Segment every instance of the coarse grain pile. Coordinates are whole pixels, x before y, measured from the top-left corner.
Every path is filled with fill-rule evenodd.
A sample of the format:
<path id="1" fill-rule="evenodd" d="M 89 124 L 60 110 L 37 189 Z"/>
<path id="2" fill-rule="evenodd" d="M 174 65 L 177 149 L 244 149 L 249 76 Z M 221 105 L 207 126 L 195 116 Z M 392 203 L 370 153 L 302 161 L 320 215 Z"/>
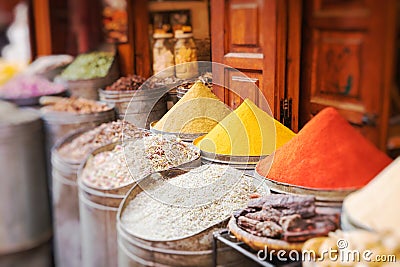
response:
<path id="1" fill-rule="evenodd" d="M 45 110 L 51 111 L 64 112 L 79 114 L 88 114 L 100 112 L 110 110 L 111 108 L 105 104 L 100 103 L 95 101 L 82 98 L 70 97 L 72 98 L 59 98 L 55 101 L 45 107 Z"/>
<path id="2" fill-rule="evenodd" d="M 147 136 L 151 133 L 143 129 L 137 127 L 131 123 L 121 120 L 119 120 L 114 122 L 104 123 L 97 127 L 82 134 L 78 136 L 70 142 L 65 144 L 58 149 L 58 153 L 63 159 L 72 161 L 76 162 L 80 162 L 84 160 L 92 151 L 100 147 L 110 143 L 127 140 L 133 137 Z"/>
<path id="3" fill-rule="evenodd" d="M 212 165 L 204 165 L 184 174 L 171 178 L 165 182 L 156 183 L 144 192 L 139 193 L 126 207 L 122 215 L 121 221 L 124 226 L 131 234 L 147 240 L 155 240 L 162 241 L 178 239 L 195 234 L 227 219 L 231 215 L 233 211 L 242 207 L 248 200 L 250 195 L 256 192 L 263 193 L 263 189 L 256 187 L 252 178 L 248 176 L 244 176 L 242 172 L 228 166 Z M 213 190 L 207 190 L 211 184 L 216 184 Z M 202 206 L 195 204 L 204 202 Z M 175 190 L 170 190 L 172 186 Z"/>
<path id="4" fill-rule="evenodd" d="M 361 226 L 381 233 L 390 231 L 400 239 L 400 211 L 398 205 L 400 202 L 400 196 L 399 192 L 400 188 L 400 158 L 398 158 L 388 166 L 377 176 L 363 188 L 356 192 L 351 194 L 344 200 L 343 209 L 351 221 L 356 223 Z"/>
<path id="5" fill-rule="evenodd" d="M 106 87 L 106 91 L 129 91 L 138 90 L 142 84 L 146 81 L 146 78 L 136 75 L 128 75 L 128 76 L 120 78 L 111 85 Z"/>
<path id="6" fill-rule="evenodd" d="M 124 142 L 123 146 L 118 145 L 111 151 L 102 152 L 88 159 L 85 167 L 82 173 L 82 179 L 84 183 L 90 186 L 102 189 L 111 189 L 121 187 L 143 178 L 153 172 L 164 170 L 189 162 L 198 158 L 200 154 L 187 144 L 174 138 L 166 138 L 161 136 L 151 135 L 132 141 Z"/>
<path id="7" fill-rule="evenodd" d="M 247 99 L 235 110 L 220 122 L 197 144 L 201 150 L 208 152 L 225 155 L 244 156 L 252 156 L 269 155 L 279 148 L 296 135 L 293 132 L 258 107 L 251 101 L 251 100 Z"/>
<path id="8" fill-rule="evenodd" d="M 280 149 L 276 151 L 273 162 L 271 167 L 270 157 L 258 162 L 256 169 L 258 173 L 272 180 L 279 182 L 308 188 L 321 189 L 355 189 L 364 186 L 386 166 L 391 162 L 390 158 L 380 151 L 369 141 L 358 132 L 333 108 L 326 108 L 309 121 L 298 134 L 298 135 Z"/>
<path id="9" fill-rule="evenodd" d="M 198 80 L 191 88 L 156 124 L 154 127 L 156 130 L 173 133 L 207 133 L 213 129 L 217 124 L 220 121 L 232 111 L 228 108 L 224 103 L 220 101 L 216 95 L 212 93 L 210 89 Z"/>

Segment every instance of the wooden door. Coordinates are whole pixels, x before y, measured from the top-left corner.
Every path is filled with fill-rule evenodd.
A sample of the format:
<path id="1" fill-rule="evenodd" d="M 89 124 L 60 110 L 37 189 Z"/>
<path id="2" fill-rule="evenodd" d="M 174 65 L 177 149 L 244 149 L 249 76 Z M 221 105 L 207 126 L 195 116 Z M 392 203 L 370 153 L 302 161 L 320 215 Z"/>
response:
<path id="1" fill-rule="evenodd" d="M 224 86 L 214 88 L 214 92 L 231 107 L 235 108 L 240 105 L 244 98 L 249 98 L 257 104 L 262 106 L 262 102 L 258 90 L 254 87 L 258 86 L 271 107 L 272 112 L 277 111 L 276 99 L 277 93 L 275 85 L 276 59 L 276 0 L 227 0 L 223 1 L 219 0 L 211 0 L 211 27 L 212 57 L 213 61 L 227 65 L 234 69 L 222 68 L 217 70 L 213 69 L 214 81 Z M 223 87 L 231 89 L 226 91 Z M 261 107 L 267 110 L 266 106 Z"/>
<path id="2" fill-rule="evenodd" d="M 370 140 L 383 149 L 386 141 L 389 111 L 389 95 L 392 79 L 392 74 L 394 54 L 395 19 L 396 1 L 356 0 L 304 0 L 304 17 L 302 67 L 301 73 L 302 85 L 300 110 L 302 125 L 325 106 L 333 106 Z"/>

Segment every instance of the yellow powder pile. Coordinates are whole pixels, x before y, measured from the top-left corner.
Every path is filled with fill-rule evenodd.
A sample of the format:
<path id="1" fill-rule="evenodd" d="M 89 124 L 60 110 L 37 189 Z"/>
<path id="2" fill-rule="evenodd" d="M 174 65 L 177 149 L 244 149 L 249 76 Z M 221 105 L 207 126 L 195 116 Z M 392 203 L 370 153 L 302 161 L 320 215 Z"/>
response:
<path id="1" fill-rule="evenodd" d="M 210 89 L 198 80 L 190 89 L 162 118 L 158 121 L 154 127 L 156 130 L 173 133 L 207 133 L 213 129 L 217 124 L 221 120 L 231 113 L 231 110 L 212 93 Z"/>
<path id="2" fill-rule="evenodd" d="M 278 148 L 282 146 L 296 135 L 283 125 L 258 107 L 247 98 L 237 109 L 226 117 L 201 140 L 197 144 L 201 150 L 208 152 L 219 154 L 241 156 L 253 156 L 268 155 L 272 153 Z"/>

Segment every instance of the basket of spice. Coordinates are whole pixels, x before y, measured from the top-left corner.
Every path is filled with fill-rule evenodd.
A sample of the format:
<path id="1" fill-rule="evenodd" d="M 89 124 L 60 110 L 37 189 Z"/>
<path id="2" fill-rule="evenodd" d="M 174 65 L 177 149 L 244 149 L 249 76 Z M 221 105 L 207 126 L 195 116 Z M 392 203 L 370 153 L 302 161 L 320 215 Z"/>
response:
<path id="1" fill-rule="evenodd" d="M 304 242 L 311 238 L 323 236 L 327 236 L 330 232 L 336 230 L 339 226 L 339 213 L 333 214 L 324 214 L 317 210 L 314 196 L 301 196 L 272 194 L 252 199 L 249 201 L 246 207 L 236 211 L 233 215 L 228 225 L 229 230 L 238 240 L 242 241 L 255 250 L 264 250 L 267 246 L 269 250 L 277 252 L 281 250 L 290 251 L 294 250 L 301 251 Z"/>
<path id="2" fill-rule="evenodd" d="M 78 130 L 64 138 L 54 146 L 51 157 L 52 169 L 53 220 L 54 226 L 55 258 L 58 265 L 81 266 L 81 241 L 78 229 L 80 225 L 79 214 L 79 204 L 77 178 L 77 174 L 80 166 L 85 160 L 88 155 L 94 150 L 108 144 L 126 139 L 150 134 L 148 131 L 138 128 L 134 125 L 124 121 L 112 121 L 114 122 L 104 123 L 94 128 L 92 127 Z M 63 252 L 68 251 L 68 253 Z"/>
<path id="3" fill-rule="evenodd" d="M 69 55 L 49 55 L 45 56 L 40 56 L 27 67 L 23 72 L 30 75 L 37 75 L 47 79 L 51 81 L 59 74 L 72 62 L 74 58 Z"/>
<path id="4" fill-rule="evenodd" d="M 19 106 L 34 106 L 39 105 L 39 97 L 49 95 L 52 96 L 61 96 L 65 95 L 66 89 L 63 85 L 59 84 L 53 83 L 42 77 L 35 75 L 20 74 L 12 78 L 0 87 L 0 98 L 7 101 L 11 102 Z"/>
<path id="5" fill-rule="evenodd" d="M 179 168 L 200 166 L 199 153 L 197 148 L 174 138 L 169 138 L 153 135 L 129 139 L 121 143 L 115 143 L 100 148 L 94 151 L 81 168 L 78 175 L 81 236 L 82 234 L 82 266 L 117 266 L 117 247 L 116 216 L 119 205 L 128 191 L 135 183 L 151 173 L 175 167 Z"/>
<path id="6" fill-rule="evenodd" d="M 97 100 L 98 98 L 98 89 L 111 84 L 119 78 L 119 70 L 117 62 L 115 49 L 108 49 L 104 51 L 99 51 L 82 54 L 77 56 L 71 64 L 67 68 L 63 70 L 61 74 L 55 78 L 55 82 L 64 84 L 68 89 L 71 96 L 83 97 L 88 99 Z"/>
<path id="7" fill-rule="evenodd" d="M 267 193 L 268 189 L 263 186 L 263 180 L 254 179 L 229 166 L 211 165 L 204 165 L 189 171 L 185 170 L 173 170 L 155 173 L 146 177 L 130 190 L 120 206 L 117 217 L 118 223 L 117 227 L 119 242 L 119 259 L 123 266 L 135 266 L 139 263 L 145 262 L 150 266 L 161 264 L 165 266 L 212 266 L 212 233 L 218 229 L 224 228 L 232 212 L 242 206 L 248 199 L 250 195 Z M 236 254 L 228 248 L 222 248 L 219 264 L 223 266 L 244 266 L 242 255 Z"/>
<path id="8" fill-rule="evenodd" d="M 357 131 L 333 108 L 326 108 L 309 121 L 297 135 L 285 145 L 276 151 L 273 158 L 269 157 L 259 162 L 256 168 L 257 175 L 266 178 L 271 190 L 280 193 L 308 195 L 315 195 L 318 205 L 340 209 L 344 198 L 353 191 L 364 186 L 380 171 L 391 162 L 391 159 L 378 149 Z"/>
<path id="9" fill-rule="evenodd" d="M 212 163 L 230 165 L 236 168 L 251 171 L 254 169 L 258 161 L 268 155 L 272 154 L 275 150 L 283 145 L 296 135 L 293 132 L 258 107 L 247 98 L 240 106 L 216 125 L 209 133 L 194 140 L 194 144 L 200 148 L 203 163 Z"/>
<path id="10" fill-rule="evenodd" d="M 207 133 L 213 129 L 217 124 L 221 120 L 231 113 L 231 111 L 223 102 L 219 100 L 217 96 L 211 92 L 211 90 L 200 81 L 197 81 L 191 88 L 186 95 L 182 98 L 158 121 L 152 122 L 150 130 L 155 133 L 166 135 L 174 135 L 179 137 L 185 141 L 191 142 L 198 137 Z"/>

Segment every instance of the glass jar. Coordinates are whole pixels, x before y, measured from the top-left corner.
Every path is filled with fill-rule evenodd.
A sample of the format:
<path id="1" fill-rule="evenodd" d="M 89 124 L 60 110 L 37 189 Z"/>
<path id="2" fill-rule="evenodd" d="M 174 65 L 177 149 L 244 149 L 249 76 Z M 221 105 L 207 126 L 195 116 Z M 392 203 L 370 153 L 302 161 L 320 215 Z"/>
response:
<path id="1" fill-rule="evenodd" d="M 174 77 L 174 62 L 173 45 L 172 41 L 173 33 L 157 33 L 153 35 L 155 41 L 153 47 L 153 73 L 162 78 L 170 77 Z"/>
<path id="2" fill-rule="evenodd" d="M 193 33 L 184 33 L 181 31 L 176 31 L 175 34 L 176 42 L 174 52 L 175 50 L 175 61 L 176 67 L 175 65 L 176 78 L 187 79 L 193 78 L 198 76 L 197 48 L 193 39 Z"/>

